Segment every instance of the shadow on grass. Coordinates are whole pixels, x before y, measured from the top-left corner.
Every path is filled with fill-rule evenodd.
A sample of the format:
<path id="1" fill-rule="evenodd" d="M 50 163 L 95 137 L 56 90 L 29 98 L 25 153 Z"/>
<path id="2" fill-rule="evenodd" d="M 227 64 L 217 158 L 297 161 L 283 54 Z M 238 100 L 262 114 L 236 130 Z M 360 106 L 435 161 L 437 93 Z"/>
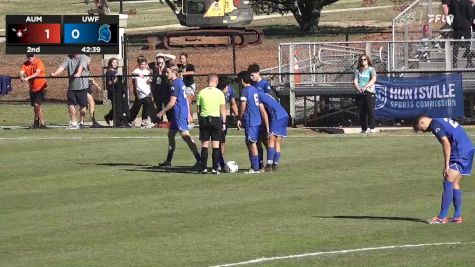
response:
<path id="1" fill-rule="evenodd" d="M 133 167 L 135 168 L 130 168 L 122 169 L 122 170 L 134 172 L 151 172 L 172 173 L 190 173 L 195 174 L 199 173 L 195 170 L 194 170 L 192 166 L 180 166 L 164 167 L 154 166 L 146 164 L 124 163 L 98 163 L 94 165 L 96 165 L 100 166 L 121 167 Z M 78 163 L 81 164 L 88 165 L 88 163 Z"/>
<path id="2" fill-rule="evenodd" d="M 170 173 L 185 173 L 194 174 L 198 174 L 200 173 L 191 166 L 177 166 L 167 167 L 151 166 L 147 166 L 149 167 L 145 167 L 134 169 L 125 169 L 125 171 L 138 172 L 149 172 Z"/>
<path id="3" fill-rule="evenodd" d="M 361 220 L 380 220 L 401 221 L 406 221 L 420 223 L 426 223 L 426 221 L 418 218 L 404 217 L 394 217 L 374 216 L 313 216 L 317 218 L 328 219 L 340 219 Z"/>

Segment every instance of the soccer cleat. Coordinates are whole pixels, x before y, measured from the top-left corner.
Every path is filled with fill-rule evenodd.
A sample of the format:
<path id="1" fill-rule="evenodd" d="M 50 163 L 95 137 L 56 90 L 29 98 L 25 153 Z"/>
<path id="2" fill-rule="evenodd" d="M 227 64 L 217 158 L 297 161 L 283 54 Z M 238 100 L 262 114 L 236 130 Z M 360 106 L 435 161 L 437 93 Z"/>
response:
<path id="1" fill-rule="evenodd" d="M 211 174 L 217 175 L 221 173 L 217 170 L 213 169 L 211 172 Z"/>
<path id="2" fill-rule="evenodd" d="M 98 124 L 100 123 L 95 122 L 91 124 L 93 125 L 90 126 L 90 128 L 102 128 L 102 125 Z"/>
<path id="3" fill-rule="evenodd" d="M 258 174 L 261 172 L 258 170 L 256 171 L 251 168 L 248 172 L 244 172 L 247 174 Z"/>
<path id="4" fill-rule="evenodd" d="M 433 217 L 432 219 L 427 220 L 427 223 L 430 224 L 446 224 L 448 221 L 448 219 L 446 218 Z"/>
<path id="5" fill-rule="evenodd" d="M 80 128 L 78 129 L 84 129 L 85 127 L 86 126 L 82 123 L 80 123 L 78 127 Z"/>
<path id="6" fill-rule="evenodd" d="M 41 124 L 37 127 L 40 129 L 48 129 L 48 128 L 45 124 Z"/>
<path id="7" fill-rule="evenodd" d="M 273 171 L 273 165 L 269 164 L 267 164 L 264 168 L 264 172 L 269 172 Z"/>
<path id="8" fill-rule="evenodd" d="M 203 167 L 203 163 L 201 162 L 197 162 L 192 166 L 192 170 L 202 171 L 204 169 Z"/>
<path id="9" fill-rule="evenodd" d="M 202 174 L 207 174 L 208 172 L 207 168 L 206 168 L 202 170 L 201 173 Z"/>
<path id="10" fill-rule="evenodd" d="M 279 165 L 275 163 L 273 163 L 272 166 L 272 171 L 277 171 L 279 167 L 278 168 Z"/>
<path id="11" fill-rule="evenodd" d="M 79 129 L 79 126 L 76 124 L 74 124 L 70 123 L 66 129 L 74 130 Z"/>
<path id="12" fill-rule="evenodd" d="M 160 162 L 158 166 L 163 168 L 167 168 L 171 167 L 171 162 L 167 161 L 165 161 L 161 163 Z"/>
<path id="13" fill-rule="evenodd" d="M 463 223 L 463 218 L 461 217 L 450 217 L 448 220 L 449 222 L 459 224 Z"/>

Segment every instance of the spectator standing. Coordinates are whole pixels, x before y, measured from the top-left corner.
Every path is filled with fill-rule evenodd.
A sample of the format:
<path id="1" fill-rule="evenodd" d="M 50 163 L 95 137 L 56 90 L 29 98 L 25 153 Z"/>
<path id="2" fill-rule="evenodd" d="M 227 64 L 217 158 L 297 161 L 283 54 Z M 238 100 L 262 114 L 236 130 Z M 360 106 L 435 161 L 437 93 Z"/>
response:
<path id="1" fill-rule="evenodd" d="M 113 109 L 114 105 L 113 91 L 118 89 L 115 89 L 119 87 L 118 83 L 119 81 L 117 76 L 118 74 L 118 60 L 115 58 L 109 58 L 107 66 L 107 70 L 105 74 L 106 78 L 106 82 L 107 98 L 111 101 L 111 105 L 112 107 L 109 112 L 109 113 L 104 116 L 104 118 L 107 124 L 110 125 L 110 121 L 114 120 L 113 119 L 113 115 L 114 111 Z"/>
<path id="2" fill-rule="evenodd" d="M 167 104 L 169 100 L 170 92 L 170 85 L 169 81 L 166 76 L 166 69 L 169 64 L 170 60 L 175 60 L 176 57 L 168 54 L 158 53 L 156 56 L 156 61 L 150 64 L 149 67 L 152 72 L 153 76 L 152 83 L 152 93 L 155 106 L 157 113 L 161 111 Z M 152 123 L 161 123 L 163 118 L 159 118 L 152 114 Z M 167 119 L 170 120 L 172 115 L 170 110 L 167 114 Z"/>
<path id="3" fill-rule="evenodd" d="M 96 87 L 98 90 L 100 87 L 97 83 L 91 76 L 91 72 L 90 67 L 91 63 L 91 59 L 87 54 L 87 63 L 88 61 L 87 67 L 84 71 L 86 74 L 86 76 L 89 76 L 89 84 L 87 92 L 87 99 L 88 103 L 87 108 L 89 112 L 92 122 L 91 128 L 98 128 L 102 127 L 97 121 L 95 115 L 95 101 L 92 95 L 93 93 L 93 87 Z"/>
<path id="4" fill-rule="evenodd" d="M 68 129 L 75 129 L 84 128 L 84 121 L 87 104 L 87 91 L 89 87 L 89 79 L 84 71 L 87 67 L 88 60 L 86 55 L 72 54 L 67 57 L 55 72 L 51 73 L 51 77 L 55 77 L 63 71 L 67 69 L 69 81 L 68 89 L 67 93 L 68 109 L 70 120 L 68 127 Z M 75 106 L 79 105 L 79 113 L 80 117 L 78 126 L 77 119 L 77 112 Z"/>
<path id="5" fill-rule="evenodd" d="M 358 107 L 362 133 L 375 133 L 375 84 L 377 77 L 376 70 L 372 67 L 372 63 L 368 55 L 363 54 L 359 56 L 358 63 L 357 67 L 354 72 L 354 78 L 353 83 L 358 92 L 356 99 L 356 103 Z M 368 131 L 368 123 L 370 128 Z"/>
<path id="6" fill-rule="evenodd" d="M 188 61 L 188 56 L 186 53 L 182 53 L 179 58 L 180 64 L 178 64 L 178 68 L 180 75 L 181 76 L 186 87 L 186 94 L 188 102 L 189 110 L 190 114 L 188 120 L 191 124 L 193 119 L 192 115 L 193 115 L 191 107 L 195 94 L 196 85 L 194 81 L 195 69 L 194 65 L 190 64 Z"/>
<path id="7" fill-rule="evenodd" d="M 448 18 L 449 14 L 453 16 L 453 20 L 451 25 L 453 29 L 453 38 L 462 40 L 467 39 L 467 40 L 471 39 L 472 33 L 471 27 L 474 17 L 472 6 L 470 0 L 442 0 L 442 6 L 443 14 Z M 457 68 L 458 55 L 458 51 L 460 47 L 465 48 L 465 52 L 463 56 L 467 58 L 467 68 L 473 68 L 472 60 L 472 56 L 470 48 L 470 41 L 462 41 L 460 42 L 453 42 L 453 60 L 452 64 L 453 68 Z"/>
<path id="8" fill-rule="evenodd" d="M 218 77 L 215 73 L 208 76 L 208 86 L 200 91 L 197 97 L 197 107 L 199 119 L 199 123 L 201 147 L 202 173 L 207 173 L 207 165 L 209 141 L 211 138 L 212 146 L 212 174 L 219 174 L 218 167 L 220 156 L 220 143 L 223 137 L 223 131 L 226 127 L 226 115 L 225 98 L 224 94 L 220 89 L 216 88 L 218 84 Z"/>
<path id="9" fill-rule="evenodd" d="M 142 119 L 141 128 L 151 128 L 152 124 L 150 120 L 153 110 L 153 104 L 151 90 L 151 85 L 152 79 L 150 71 L 148 68 L 148 63 L 145 57 L 139 56 L 137 59 L 138 67 L 132 72 L 133 78 L 133 90 L 135 91 L 138 98 L 138 108 L 134 109 L 138 112 L 141 106 L 143 108 L 142 113 Z M 135 113 L 134 118 L 137 113 Z"/>
<path id="10" fill-rule="evenodd" d="M 20 72 L 19 72 L 21 81 L 24 82 L 29 81 L 30 97 L 30 102 L 34 109 L 34 121 L 33 128 L 46 128 L 45 121 L 44 113 L 42 108 L 42 104 L 47 87 L 47 83 L 45 78 L 45 68 L 43 62 L 33 54 L 27 54 L 26 56 L 27 60 L 22 64 Z"/>

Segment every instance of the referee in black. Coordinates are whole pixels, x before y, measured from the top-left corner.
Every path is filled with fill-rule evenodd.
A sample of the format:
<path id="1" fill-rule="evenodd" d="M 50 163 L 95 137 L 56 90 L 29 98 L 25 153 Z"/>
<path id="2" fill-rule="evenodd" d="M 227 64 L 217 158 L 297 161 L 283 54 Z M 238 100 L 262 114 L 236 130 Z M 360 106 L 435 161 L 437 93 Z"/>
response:
<path id="1" fill-rule="evenodd" d="M 212 168 L 212 174 L 219 174 L 218 168 L 218 164 L 220 156 L 220 142 L 222 139 L 223 131 L 226 126 L 226 120 L 225 97 L 223 92 L 219 89 L 217 87 L 219 79 L 217 74 L 210 74 L 208 77 L 208 87 L 200 90 L 196 101 L 198 110 L 199 120 L 200 140 L 202 144 L 201 152 L 202 164 L 203 162 L 202 171 L 203 174 L 207 173 L 207 164 L 209 140 L 211 140 L 213 150 L 212 155 L 212 159 L 213 163 Z"/>

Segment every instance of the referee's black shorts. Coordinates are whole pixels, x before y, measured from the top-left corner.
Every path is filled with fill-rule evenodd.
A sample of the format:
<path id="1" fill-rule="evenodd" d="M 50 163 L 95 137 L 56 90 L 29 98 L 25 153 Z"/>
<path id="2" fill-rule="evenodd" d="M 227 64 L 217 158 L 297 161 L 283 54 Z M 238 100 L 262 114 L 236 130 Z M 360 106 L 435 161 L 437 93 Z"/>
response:
<path id="1" fill-rule="evenodd" d="M 213 141 L 221 141 L 223 137 L 222 125 L 222 121 L 220 117 L 200 117 L 199 119 L 200 141 L 209 141 L 211 137 L 212 142 Z"/>

